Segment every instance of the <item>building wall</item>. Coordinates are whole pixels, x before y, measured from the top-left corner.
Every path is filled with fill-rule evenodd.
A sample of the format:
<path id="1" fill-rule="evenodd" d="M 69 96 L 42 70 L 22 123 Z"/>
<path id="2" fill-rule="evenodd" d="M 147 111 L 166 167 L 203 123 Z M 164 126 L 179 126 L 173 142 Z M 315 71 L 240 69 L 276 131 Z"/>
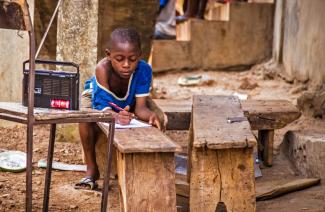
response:
<path id="1" fill-rule="evenodd" d="M 325 25 L 325 11 L 324 13 L 325 4 L 325 0 L 314 0 L 310 1 L 302 0 L 286 0 L 285 3 L 284 34 L 283 45 L 283 62 L 285 69 L 289 76 L 301 81 L 305 81 L 309 80 L 318 84 L 324 83 L 325 81 Z"/>

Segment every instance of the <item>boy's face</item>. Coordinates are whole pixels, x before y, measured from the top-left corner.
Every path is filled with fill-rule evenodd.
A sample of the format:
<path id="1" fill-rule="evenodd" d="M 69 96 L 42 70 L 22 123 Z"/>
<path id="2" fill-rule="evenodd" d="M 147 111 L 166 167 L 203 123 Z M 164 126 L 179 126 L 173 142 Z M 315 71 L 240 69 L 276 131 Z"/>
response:
<path id="1" fill-rule="evenodd" d="M 141 54 L 141 50 L 139 50 L 137 46 L 131 43 L 127 42 L 113 42 L 111 48 L 111 50 L 106 50 L 107 56 L 110 61 L 115 72 L 117 74 L 122 78 L 125 79 L 129 79 L 132 74 L 135 70 L 139 61 L 140 56 Z"/>

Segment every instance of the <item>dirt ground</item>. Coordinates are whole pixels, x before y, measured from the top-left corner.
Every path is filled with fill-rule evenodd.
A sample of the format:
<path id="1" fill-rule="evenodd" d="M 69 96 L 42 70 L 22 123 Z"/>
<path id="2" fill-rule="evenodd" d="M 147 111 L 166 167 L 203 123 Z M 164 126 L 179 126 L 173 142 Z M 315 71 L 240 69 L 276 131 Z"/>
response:
<path id="1" fill-rule="evenodd" d="M 296 83 L 290 84 L 279 78 L 271 80 L 266 79 L 261 68 L 255 67 L 250 70 L 238 72 L 204 71 L 200 70 L 192 71 L 172 72 L 167 74 L 159 74 L 154 76 L 154 89 L 156 97 L 168 99 L 189 99 L 194 94 L 222 94 L 226 95 L 239 94 L 246 95 L 250 99 L 286 99 L 295 104 L 295 100 L 306 87 Z M 50 211 L 98 211 L 100 207 L 101 195 L 98 191 L 91 191 L 74 190 L 73 185 L 83 177 L 83 172 L 61 171 L 53 171 L 50 201 Z M 275 141 L 275 157 L 273 167 L 262 169 L 263 177 L 256 180 L 256 190 L 261 191 L 298 178 L 302 178 L 278 150 L 284 135 L 287 130 L 312 128 L 325 129 L 325 122 L 303 116 L 299 120 L 280 130 L 276 130 Z M 257 211 L 325 211 L 325 185 L 319 185 L 314 187 L 282 196 L 271 200 L 257 202 Z M 24 211 L 25 202 L 25 172 L 19 173 L 0 172 L 0 211 Z M 33 195 L 33 209 L 39 212 L 42 208 L 45 170 L 37 167 L 37 161 L 46 157 L 49 134 L 49 126 L 36 126 L 34 132 L 34 146 Z M 25 151 L 26 141 L 26 129 L 24 125 L 17 125 L 6 122 L 1 122 L 0 149 Z M 55 147 L 54 160 L 71 164 L 82 164 L 81 147 L 79 143 L 68 143 L 56 142 Z M 189 76 L 198 74 L 208 75 L 211 80 L 205 85 L 186 87 L 182 87 L 177 84 L 177 79 L 182 76 Z M 119 204 L 118 189 L 116 180 L 112 180 L 112 186 L 109 195 L 109 205 L 110 211 L 119 211 Z M 186 142 L 188 134 L 184 132 L 167 132 L 171 138 L 179 142 Z M 100 179 L 100 188 L 102 183 Z"/>

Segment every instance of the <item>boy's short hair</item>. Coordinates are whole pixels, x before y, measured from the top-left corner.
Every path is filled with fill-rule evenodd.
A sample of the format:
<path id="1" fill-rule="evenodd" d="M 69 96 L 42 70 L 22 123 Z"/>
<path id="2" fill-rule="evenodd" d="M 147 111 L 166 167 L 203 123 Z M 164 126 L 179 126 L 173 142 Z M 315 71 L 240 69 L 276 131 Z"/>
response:
<path id="1" fill-rule="evenodd" d="M 109 42 L 108 43 L 108 49 L 111 50 L 113 41 L 114 42 L 122 42 L 120 43 L 128 42 L 137 46 L 140 51 L 141 49 L 141 41 L 140 37 L 138 33 L 135 29 L 131 28 L 117 28 L 111 33 Z"/>

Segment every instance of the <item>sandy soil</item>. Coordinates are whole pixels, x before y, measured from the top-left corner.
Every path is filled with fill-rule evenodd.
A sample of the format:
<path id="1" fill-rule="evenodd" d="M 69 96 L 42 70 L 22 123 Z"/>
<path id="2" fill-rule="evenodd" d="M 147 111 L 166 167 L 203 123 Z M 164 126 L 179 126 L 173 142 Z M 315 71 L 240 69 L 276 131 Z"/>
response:
<path id="1" fill-rule="evenodd" d="M 289 84 L 278 78 L 271 80 L 264 80 L 262 71 L 259 67 L 255 67 L 251 70 L 242 72 L 190 71 L 176 72 L 165 74 L 158 74 L 154 78 L 155 97 L 162 98 L 188 99 L 194 94 L 245 94 L 251 99 L 287 99 L 295 104 L 295 100 L 304 89 L 300 84 Z M 97 191 L 83 191 L 74 189 L 73 185 L 83 177 L 83 173 L 68 171 L 53 171 L 50 201 L 50 211 L 98 211 L 100 207 L 101 194 Z M 256 190 L 263 190 L 294 179 L 301 178 L 284 157 L 278 150 L 283 138 L 284 133 L 291 129 L 313 128 L 324 129 L 325 125 L 324 121 L 303 117 L 283 129 L 276 131 L 275 144 L 275 157 L 273 167 L 262 169 L 263 177 L 256 180 Z M 257 211 L 325 211 L 325 185 L 320 185 L 302 191 L 296 192 L 274 199 L 257 203 Z M 0 211 L 23 211 L 25 203 L 25 173 L 16 173 L 0 172 Z M 33 210 L 41 211 L 43 194 L 45 170 L 37 167 L 37 160 L 46 157 L 49 134 L 49 126 L 36 126 L 34 132 L 34 150 L 33 191 Z M 15 125 L 1 122 L 0 149 L 25 151 L 26 128 L 22 125 Z M 54 160 L 71 164 L 82 164 L 81 147 L 79 143 L 68 143 L 56 142 L 55 147 Z M 187 87 L 182 87 L 177 84 L 177 79 L 182 76 L 196 75 L 203 74 L 210 76 L 211 81 L 206 85 Z M 113 179 L 109 197 L 109 208 L 113 211 L 119 211 L 117 182 Z M 184 132 L 167 132 L 171 138 L 182 143 L 186 142 L 188 134 L 185 130 Z M 103 181 L 100 181 L 100 188 Z"/>

